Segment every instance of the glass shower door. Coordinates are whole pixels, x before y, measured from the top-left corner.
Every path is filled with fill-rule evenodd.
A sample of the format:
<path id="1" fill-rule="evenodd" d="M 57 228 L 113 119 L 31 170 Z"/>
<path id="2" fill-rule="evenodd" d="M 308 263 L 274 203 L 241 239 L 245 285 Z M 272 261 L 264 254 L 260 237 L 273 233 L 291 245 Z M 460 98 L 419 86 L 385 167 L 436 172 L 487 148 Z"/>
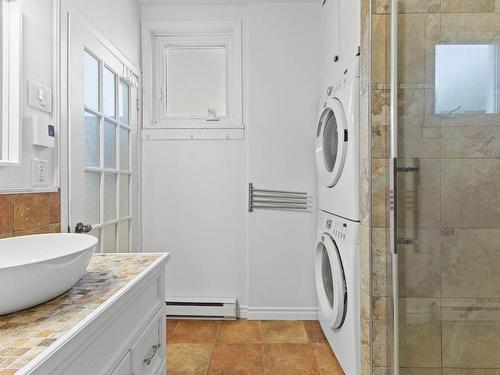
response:
<path id="1" fill-rule="evenodd" d="M 392 64 L 391 173 L 391 228 L 394 323 L 394 373 L 463 375 L 468 374 L 496 374 L 500 369 L 500 182 L 500 12 L 494 1 L 424 1 L 398 0 L 398 14 L 391 13 L 393 42 L 391 54 Z"/>

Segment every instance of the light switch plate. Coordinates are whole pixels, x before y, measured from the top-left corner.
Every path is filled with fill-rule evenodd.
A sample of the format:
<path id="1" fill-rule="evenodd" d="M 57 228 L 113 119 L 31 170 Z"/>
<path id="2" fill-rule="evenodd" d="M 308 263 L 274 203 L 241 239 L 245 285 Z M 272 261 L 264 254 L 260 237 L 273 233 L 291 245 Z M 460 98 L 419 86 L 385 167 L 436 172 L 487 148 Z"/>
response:
<path id="1" fill-rule="evenodd" d="M 28 104 L 32 107 L 44 112 L 52 113 L 52 90 L 32 81 L 28 81 Z"/>
<path id="2" fill-rule="evenodd" d="M 48 178 L 48 160 L 34 159 L 32 161 L 32 185 L 35 186 L 47 186 Z"/>

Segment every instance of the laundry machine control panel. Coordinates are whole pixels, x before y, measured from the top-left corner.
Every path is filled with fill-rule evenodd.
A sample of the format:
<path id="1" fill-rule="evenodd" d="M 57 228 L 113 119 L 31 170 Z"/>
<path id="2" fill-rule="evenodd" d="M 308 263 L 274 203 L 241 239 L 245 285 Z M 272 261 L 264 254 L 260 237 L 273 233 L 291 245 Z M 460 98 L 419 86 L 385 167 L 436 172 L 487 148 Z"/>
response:
<path id="1" fill-rule="evenodd" d="M 319 215 L 318 224 L 318 230 L 320 230 L 324 233 L 328 233 L 335 241 L 356 244 L 358 243 L 358 231 L 359 223 L 350 221 L 333 215 L 323 213 Z"/>

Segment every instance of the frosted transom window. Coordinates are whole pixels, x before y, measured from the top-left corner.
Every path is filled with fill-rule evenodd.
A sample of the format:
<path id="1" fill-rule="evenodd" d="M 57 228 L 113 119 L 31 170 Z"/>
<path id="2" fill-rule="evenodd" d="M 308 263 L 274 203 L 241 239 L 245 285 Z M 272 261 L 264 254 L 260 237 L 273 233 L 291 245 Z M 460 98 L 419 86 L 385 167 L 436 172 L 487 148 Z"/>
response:
<path id="1" fill-rule="evenodd" d="M 166 46 L 166 81 L 167 96 L 166 100 L 167 118 L 201 118 L 214 120 L 226 117 L 227 113 L 227 69 L 226 46 L 185 47 L 179 46 Z"/>

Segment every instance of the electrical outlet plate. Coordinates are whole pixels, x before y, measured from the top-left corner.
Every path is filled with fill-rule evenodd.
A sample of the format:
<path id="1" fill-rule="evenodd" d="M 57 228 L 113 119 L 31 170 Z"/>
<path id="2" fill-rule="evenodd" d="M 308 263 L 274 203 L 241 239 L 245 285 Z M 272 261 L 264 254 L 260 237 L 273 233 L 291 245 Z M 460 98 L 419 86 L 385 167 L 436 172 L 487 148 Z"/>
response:
<path id="1" fill-rule="evenodd" d="M 32 161 L 32 185 L 35 186 L 47 186 L 48 178 L 48 160 L 34 159 Z"/>

